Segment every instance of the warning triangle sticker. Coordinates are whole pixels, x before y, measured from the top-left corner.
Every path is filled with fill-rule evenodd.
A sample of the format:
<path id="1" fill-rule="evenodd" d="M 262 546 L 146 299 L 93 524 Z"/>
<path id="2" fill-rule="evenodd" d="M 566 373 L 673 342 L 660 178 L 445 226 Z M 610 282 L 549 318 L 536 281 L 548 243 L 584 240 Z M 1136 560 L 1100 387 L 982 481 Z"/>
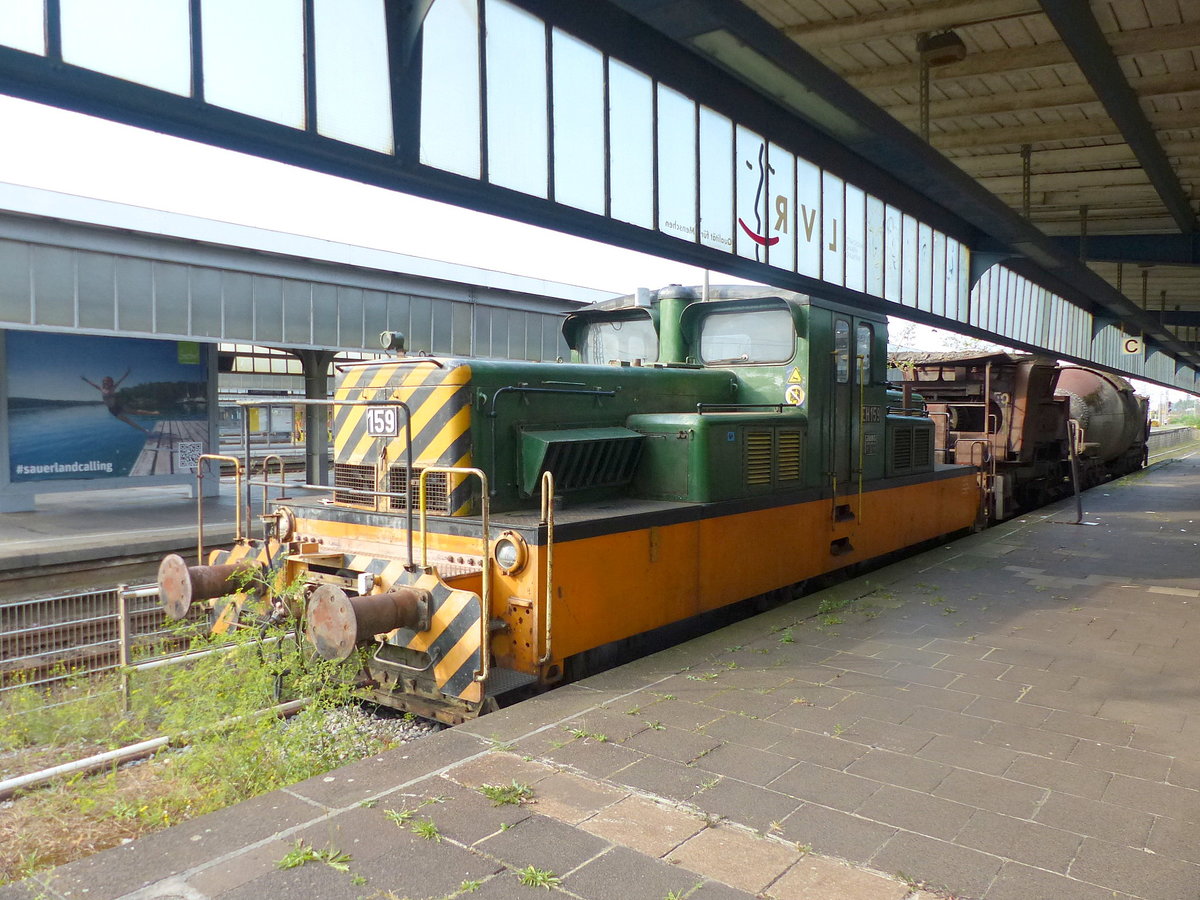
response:
<path id="1" fill-rule="evenodd" d="M 789 376 L 787 382 L 790 384 L 798 384 L 802 383 L 802 379 L 800 371 L 798 367 L 794 367 Z"/>

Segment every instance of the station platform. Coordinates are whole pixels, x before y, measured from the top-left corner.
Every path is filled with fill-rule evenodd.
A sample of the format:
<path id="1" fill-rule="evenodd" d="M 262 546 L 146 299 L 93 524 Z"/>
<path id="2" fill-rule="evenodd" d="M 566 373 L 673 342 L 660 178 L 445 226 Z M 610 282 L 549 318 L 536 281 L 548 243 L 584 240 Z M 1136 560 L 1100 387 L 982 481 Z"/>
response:
<path id="1" fill-rule="evenodd" d="M 35 511 L 0 513 L 0 574 L 12 571 L 105 562 L 128 555 L 150 556 L 185 550 L 196 551 L 197 505 L 190 485 L 128 486 L 107 490 L 39 494 Z M 207 545 L 230 543 L 234 535 L 236 507 L 232 482 L 223 485 L 220 496 L 204 498 L 206 541 Z"/>
<path id="2" fill-rule="evenodd" d="M 389 752 L 59 868 L 35 880 L 0 889 L 0 898 L 163 898 L 575 897 L 596 900 L 771 898 L 778 900 L 930 900 L 950 897 L 983 900 L 1197 900 L 1200 883 L 1200 459 L 1167 461 L 1084 494 L 1084 524 L 1075 525 L 1072 501 L 943 546 L 673 648 Z M 277 864 L 298 842 L 350 855 L 345 872 L 317 862 L 286 870 Z M 494 806 L 477 788 L 516 782 L 533 790 L 525 804 Z M 416 821 L 431 821 L 440 839 L 424 839 L 410 829 Z"/>

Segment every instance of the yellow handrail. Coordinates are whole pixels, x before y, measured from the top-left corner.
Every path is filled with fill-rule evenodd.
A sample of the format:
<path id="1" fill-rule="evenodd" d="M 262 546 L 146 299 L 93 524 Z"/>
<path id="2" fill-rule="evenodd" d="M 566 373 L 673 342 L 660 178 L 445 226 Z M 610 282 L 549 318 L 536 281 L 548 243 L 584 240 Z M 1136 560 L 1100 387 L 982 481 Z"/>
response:
<path id="1" fill-rule="evenodd" d="M 484 471 L 477 468 L 461 468 L 449 466 L 430 466 L 421 470 L 419 477 L 419 517 L 421 533 L 422 568 L 428 568 L 426 488 L 426 476 L 432 472 L 459 475 L 475 475 L 481 480 L 481 500 L 483 560 L 480 629 L 481 668 L 474 673 L 474 682 L 485 682 L 490 668 L 489 624 L 491 613 L 491 565 L 488 479 Z"/>
<path id="2" fill-rule="evenodd" d="M 203 493 L 202 484 L 205 466 L 202 464 L 207 460 L 213 460 L 221 462 L 230 462 L 234 465 L 235 481 L 235 541 L 243 540 L 242 523 L 241 491 L 242 475 L 242 463 L 238 458 L 230 456 L 217 454 L 201 454 L 197 462 L 197 505 L 198 527 L 197 565 L 205 565 L 203 550 L 204 541 L 203 522 Z"/>
<path id="3" fill-rule="evenodd" d="M 553 576 L 554 509 L 554 479 L 551 471 L 544 471 L 542 478 L 541 519 L 547 528 L 545 594 L 545 654 L 536 662 L 540 666 L 546 664 L 551 659 L 552 637 Z"/>

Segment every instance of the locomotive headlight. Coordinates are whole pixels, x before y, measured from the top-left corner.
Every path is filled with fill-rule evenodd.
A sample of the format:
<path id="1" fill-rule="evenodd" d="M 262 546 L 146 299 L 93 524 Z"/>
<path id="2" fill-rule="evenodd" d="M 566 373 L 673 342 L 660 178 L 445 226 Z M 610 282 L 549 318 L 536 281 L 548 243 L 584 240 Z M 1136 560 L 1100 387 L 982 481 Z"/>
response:
<path id="1" fill-rule="evenodd" d="M 510 531 L 504 531 L 494 545 L 493 550 L 494 559 L 505 575 L 512 575 L 518 573 L 524 568 L 528 557 L 528 549 L 525 541 L 520 535 Z"/>

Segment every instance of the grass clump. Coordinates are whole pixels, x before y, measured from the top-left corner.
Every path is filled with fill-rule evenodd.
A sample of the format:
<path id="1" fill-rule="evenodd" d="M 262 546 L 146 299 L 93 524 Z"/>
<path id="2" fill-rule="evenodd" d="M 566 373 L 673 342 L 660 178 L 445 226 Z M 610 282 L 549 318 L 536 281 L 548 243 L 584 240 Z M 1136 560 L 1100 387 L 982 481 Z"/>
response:
<path id="1" fill-rule="evenodd" d="M 352 857 L 348 854 L 329 848 L 318 850 L 298 840 L 290 851 L 276 863 L 277 868 L 284 869 L 296 868 L 311 862 L 321 862 L 338 871 L 348 872 Z"/>
<path id="2" fill-rule="evenodd" d="M 532 787 L 518 782 L 514 779 L 509 785 L 495 785 L 487 784 L 481 785 L 477 790 L 492 801 L 494 806 L 511 805 L 520 805 L 533 797 L 534 792 Z"/>
<path id="3" fill-rule="evenodd" d="M 556 876 L 551 870 L 537 869 L 532 864 L 522 869 L 516 871 L 521 885 L 537 887 L 542 887 L 549 891 L 551 887 L 561 886 L 561 878 Z"/>
<path id="4" fill-rule="evenodd" d="M 247 798 L 291 784 L 386 748 L 344 709 L 353 698 L 353 667 L 315 660 L 281 630 L 265 631 L 275 642 L 260 643 L 258 629 L 247 629 L 221 639 L 234 642 L 231 650 L 152 671 L 130 674 L 129 711 L 124 713 L 119 674 L 69 679 L 51 690 L 21 688 L 0 693 L 0 756 L 3 776 L 35 770 L 162 735 L 183 752 L 160 752 L 147 763 L 90 777 L 79 775 L 23 795 L 0 813 L 0 885 Z M 265 710 L 294 698 L 308 701 L 304 709 L 287 721 Z M 208 637 L 193 640 L 196 650 L 212 647 Z M 329 728 L 329 716 L 338 709 L 339 727 Z"/>

